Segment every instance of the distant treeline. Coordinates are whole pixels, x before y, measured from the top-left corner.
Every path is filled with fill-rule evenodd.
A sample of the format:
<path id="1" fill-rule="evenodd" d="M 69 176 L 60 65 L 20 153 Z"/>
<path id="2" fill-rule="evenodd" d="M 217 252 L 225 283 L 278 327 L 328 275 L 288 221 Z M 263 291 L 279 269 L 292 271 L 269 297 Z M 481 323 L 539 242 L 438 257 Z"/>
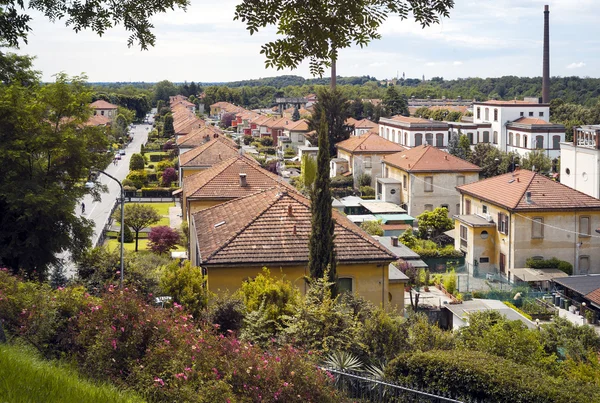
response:
<path id="1" fill-rule="evenodd" d="M 97 92 L 132 95 L 145 95 L 154 106 L 158 100 L 168 101 L 168 95 L 182 94 L 188 96 L 204 94 L 204 104 L 208 105 L 221 101 L 231 102 L 249 108 L 261 108 L 273 106 L 275 97 L 298 97 L 313 93 L 329 85 L 329 78 L 305 79 L 299 76 L 287 75 L 281 76 L 211 85 L 196 83 L 177 84 L 167 81 L 152 84 L 148 83 L 97 83 L 93 85 Z M 398 93 L 408 98 L 440 98 L 444 97 L 454 99 L 460 96 L 465 100 L 512 99 L 522 99 L 526 97 L 539 97 L 541 93 L 541 77 L 532 77 L 505 76 L 497 78 L 471 78 L 446 80 L 441 77 L 434 77 L 425 81 L 417 79 L 401 79 L 394 81 Z M 567 103 L 582 105 L 588 107 L 595 106 L 600 99 L 600 78 L 552 77 L 551 82 L 551 99 L 560 99 Z M 361 77 L 338 77 L 338 86 L 349 99 L 383 99 L 386 89 L 387 83 L 370 76 Z"/>

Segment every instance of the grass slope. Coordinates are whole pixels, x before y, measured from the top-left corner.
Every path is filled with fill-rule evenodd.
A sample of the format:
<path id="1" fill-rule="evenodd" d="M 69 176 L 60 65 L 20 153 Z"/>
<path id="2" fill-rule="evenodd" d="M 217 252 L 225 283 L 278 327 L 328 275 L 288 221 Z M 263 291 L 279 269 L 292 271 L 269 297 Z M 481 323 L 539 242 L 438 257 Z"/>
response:
<path id="1" fill-rule="evenodd" d="M 83 379 L 74 371 L 52 362 L 44 361 L 38 358 L 34 354 L 19 347 L 0 344 L 0 402 L 21 403 L 39 402 L 50 403 L 91 403 L 95 402 L 132 403 L 145 402 L 142 399 L 129 392 L 123 392 L 112 386 L 105 384 L 96 384 Z"/>

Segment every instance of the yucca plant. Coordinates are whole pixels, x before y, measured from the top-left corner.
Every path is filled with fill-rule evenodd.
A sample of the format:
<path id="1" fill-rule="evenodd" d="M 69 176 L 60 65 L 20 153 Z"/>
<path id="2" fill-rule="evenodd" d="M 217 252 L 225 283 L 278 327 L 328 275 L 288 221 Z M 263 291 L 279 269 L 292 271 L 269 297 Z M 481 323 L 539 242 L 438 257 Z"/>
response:
<path id="1" fill-rule="evenodd" d="M 360 371 L 362 368 L 362 364 L 358 358 L 351 353 L 344 351 L 336 351 L 329 354 L 325 361 L 325 365 L 329 368 L 334 369 L 341 371 Z"/>

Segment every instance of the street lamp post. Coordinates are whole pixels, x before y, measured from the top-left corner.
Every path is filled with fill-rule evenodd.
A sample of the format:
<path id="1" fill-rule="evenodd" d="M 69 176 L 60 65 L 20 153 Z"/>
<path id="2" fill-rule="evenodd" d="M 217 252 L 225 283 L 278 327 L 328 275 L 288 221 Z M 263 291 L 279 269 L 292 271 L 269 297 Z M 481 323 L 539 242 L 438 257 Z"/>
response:
<path id="1" fill-rule="evenodd" d="M 107 176 L 117 182 L 120 188 L 121 192 L 120 202 L 121 218 L 121 225 L 120 256 L 120 282 L 119 287 L 122 288 L 124 279 L 124 216 L 124 202 L 125 198 L 124 189 L 122 183 L 117 179 L 111 175 L 101 170 L 91 169 L 91 172 L 95 172 L 103 174 Z M 94 186 L 93 182 L 90 181 L 85 184 L 86 188 L 90 188 Z"/>

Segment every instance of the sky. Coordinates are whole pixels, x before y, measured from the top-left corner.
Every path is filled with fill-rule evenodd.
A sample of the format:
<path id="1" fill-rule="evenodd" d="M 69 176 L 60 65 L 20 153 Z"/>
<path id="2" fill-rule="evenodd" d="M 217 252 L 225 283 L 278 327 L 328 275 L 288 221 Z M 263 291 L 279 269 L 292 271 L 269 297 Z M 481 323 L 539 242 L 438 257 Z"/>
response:
<path id="1" fill-rule="evenodd" d="M 456 0 L 449 17 L 442 20 L 440 24 L 423 29 L 410 19 L 402 21 L 396 16 L 390 16 L 380 29 L 382 39 L 372 42 L 366 49 L 355 46 L 341 51 L 338 62 L 338 76 L 370 75 L 382 79 L 405 75 L 408 79 L 439 76 L 448 79 L 472 77 L 527 76 L 541 76 L 542 65 L 543 17 L 544 4 L 550 5 L 550 51 L 552 76 L 600 77 L 600 25 L 596 23 L 599 14 L 596 0 Z M 216 1 L 192 0 L 186 12 L 178 10 L 155 16 L 152 20 L 157 38 L 155 47 L 145 51 L 127 45 L 128 32 L 121 28 L 113 28 L 101 37 L 89 31 L 76 33 L 62 22 L 51 23 L 43 15 L 34 13 L 28 44 L 20 46 L 19 53 L 36 56 L 34 67 L 43 72 L 43 81 L 52 81 L 55 73 L 64 72 L 70 75 L 86 74 L 89 82 L 136 81 L 154 82 L 166 79 L 176 82 L 225 82 L 289 74 L 311 78 L 306 62 L 294 70 L 266 69 L 260 50 L 262 44 L 277 38 L 275 28 L 271 27 L 251 36 L 241 21 L 233 21 L 235 5 L 242 0 L 222 0 Z"/>

